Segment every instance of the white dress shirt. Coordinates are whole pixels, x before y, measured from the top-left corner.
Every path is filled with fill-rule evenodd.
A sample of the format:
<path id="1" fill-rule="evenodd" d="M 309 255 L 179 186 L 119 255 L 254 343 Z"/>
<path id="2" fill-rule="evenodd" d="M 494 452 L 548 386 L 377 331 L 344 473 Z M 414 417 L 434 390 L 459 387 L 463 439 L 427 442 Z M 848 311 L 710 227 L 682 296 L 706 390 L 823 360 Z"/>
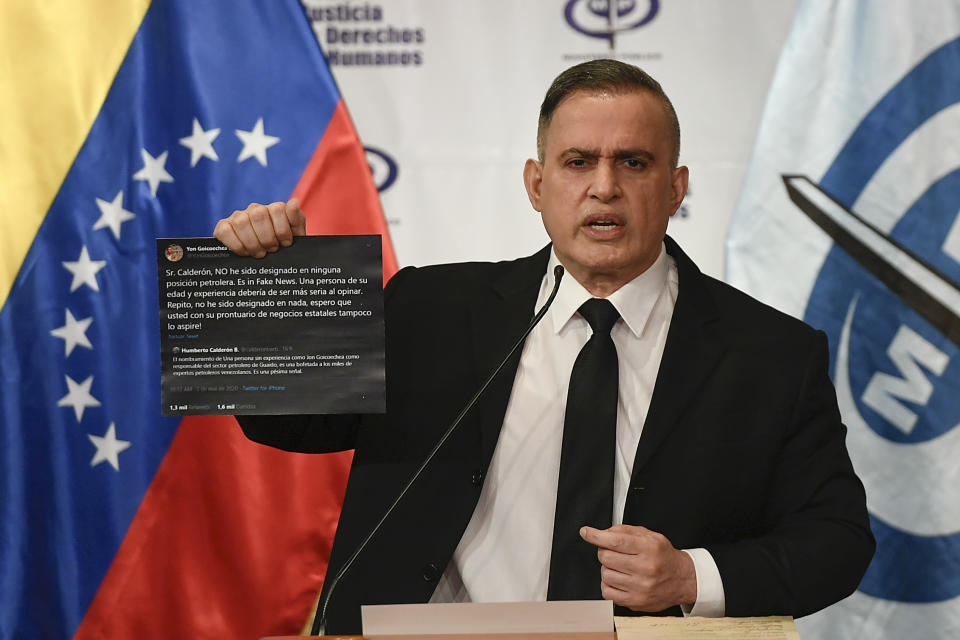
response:
<path id="1" fill-rule="evenodd" d="M 432 598 L 432 602 L 542 601 L 546 600 L 566 399 L 573 363 L 592 333 L 588 323 L 577 311 L 581 304 L 593 296 L 569 274 L 565 276 L 552 307 L 526 340 L 500 434 L 476 509 Z M 678 291 L 676 262 L 662 249 L 654 265 L 608 297 L 621 316 L 610 332 L 618 353 L 619 378 L 613 524 L 621 523 L 635 454 L 649 407 Z M 722 616 L 724 612 L 723 588 L 715 562 L 705 549 L 686 550 L 694 560 L 697 577 L 697 603 L 685 614 Z M 553 288 L 553 269 L 560 262 L 552 252 L 535 308 L 543 306 Z"/>

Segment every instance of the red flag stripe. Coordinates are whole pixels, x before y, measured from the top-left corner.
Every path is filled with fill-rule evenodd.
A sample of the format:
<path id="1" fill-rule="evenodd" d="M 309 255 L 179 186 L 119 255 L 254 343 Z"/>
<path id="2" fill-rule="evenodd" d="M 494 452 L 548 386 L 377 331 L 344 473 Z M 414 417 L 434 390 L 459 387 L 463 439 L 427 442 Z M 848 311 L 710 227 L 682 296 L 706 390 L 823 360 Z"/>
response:
<path id="1" fill-rule="evenodd" d="M 396 272 L 398 266 L 378 197 L 362 147 L 357 144 L 357 133 L 341 98 L 319 145 L 293 193 L 299 200 L 308 220 L 307 231 L 311 234 L 381 234 L 383 241 L 383 259 L 384 283 Z M 362 165 L 365 169 L 357 170 L 358 165 Z"/>
<path id="2" fill-rule="evenodd" d="M 321 455 L 291 454 L 252 443 L 245 438 L 232 417 L 184 418 L 160 467 L 95 598 L 74 637 L 79 640 L 95 639 L 180 637 L 184 629 L 191 629 L 193 638 L 257 638 L 271 634 L 298 633 L 312 609 L 324 577 L 345 488 L 352 452 Z M 341 100 L 294 192 L 308 218 L 309 234 L 382 233 L 385 281 L 398 269 L 372 178 L 353 126 Z"/>

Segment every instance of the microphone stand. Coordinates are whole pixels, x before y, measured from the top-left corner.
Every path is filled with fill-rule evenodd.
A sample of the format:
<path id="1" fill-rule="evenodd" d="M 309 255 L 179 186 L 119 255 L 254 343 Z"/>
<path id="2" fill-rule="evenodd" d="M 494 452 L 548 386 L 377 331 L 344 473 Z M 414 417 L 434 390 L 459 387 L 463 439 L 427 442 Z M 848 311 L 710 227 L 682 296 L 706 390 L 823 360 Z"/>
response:
<path id="1" fill-rule="evenodd" d="M 564 268 L 558 264 L 554 270 L 555 282 L 553 290 L 544 305 L 536 314 L 528 326 L 503 359 L 439 439 L 432 449 L 373 528 L 365 537 L 334 577 L 318 610 L 320 616 L 315 616 L 310 635 L 325 635 L 326 628 L 327 608 L 336 586 L 397 506 L 443 445 L 456 430 L 462 420 L 483 394 L 493 380 L 543 317 L 557 295 Z"/>

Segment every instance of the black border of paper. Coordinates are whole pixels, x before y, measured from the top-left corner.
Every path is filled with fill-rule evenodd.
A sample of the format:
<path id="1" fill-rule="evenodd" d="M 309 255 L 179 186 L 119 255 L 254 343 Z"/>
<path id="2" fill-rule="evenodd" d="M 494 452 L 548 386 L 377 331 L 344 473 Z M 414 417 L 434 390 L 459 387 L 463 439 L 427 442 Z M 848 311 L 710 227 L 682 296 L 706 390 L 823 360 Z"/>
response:
<path id="1" fill-rule="evenodd" d="M 164 416 L 205 415 L 377 413 L 385 412 L 384 339 L 381 239 L 379 235 L 297 236 L 293 245 L 259 259 L 237 256 L 213 238 L 157 238 L 161 366 L 161 409 Z"/>

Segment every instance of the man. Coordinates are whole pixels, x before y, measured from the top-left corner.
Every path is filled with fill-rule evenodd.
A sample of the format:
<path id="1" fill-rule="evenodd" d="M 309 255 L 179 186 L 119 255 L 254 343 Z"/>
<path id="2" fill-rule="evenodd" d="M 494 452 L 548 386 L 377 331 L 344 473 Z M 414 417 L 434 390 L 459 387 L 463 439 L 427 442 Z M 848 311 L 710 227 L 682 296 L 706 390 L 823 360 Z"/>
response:
<path id="1" fill-rule="evenodd" d="M 385 289 L 387 409 L 385 416 L 295 416 L 240 419 L 248 437 L 285 449 L 305 452 L 357 448 L 328 573 L 331 577 L 395 497 L 396 493 L 548 297 L 557 263 L 567 269 L 554 305 L 407 496 L 331 598 L 330 631 L 359 631 L 359 604 L 464 600 L 530 600 L 601 597 L 613 600 L 619 611 L 705 615 L 806 615 L 843 597 L 856 588 L 873 552 L 863 490 L 851 467 L 831 383 L 825 336 L 702 274 L 665 233 L 687 189 L 688 169 L 678 165 L 679 127 L 673 107 L 657 82 L 635 67 L 606 59 L 576 65 L 556 78 L 541 107 L 537 160 L 527 160 L 523 177 L 533 209 L 540 212 L 552 244 L 531 257 L 497 264 L 474 263 L 401 270 Z M 237 253 L 261 257 L 305 233 L 304 216 L 294 201 L 249 207 L 218 223 L 215 235 Z M 601 401 L 609 375 L 578 370 L 587 351 L 613 369 L 613 407 Z"/>

